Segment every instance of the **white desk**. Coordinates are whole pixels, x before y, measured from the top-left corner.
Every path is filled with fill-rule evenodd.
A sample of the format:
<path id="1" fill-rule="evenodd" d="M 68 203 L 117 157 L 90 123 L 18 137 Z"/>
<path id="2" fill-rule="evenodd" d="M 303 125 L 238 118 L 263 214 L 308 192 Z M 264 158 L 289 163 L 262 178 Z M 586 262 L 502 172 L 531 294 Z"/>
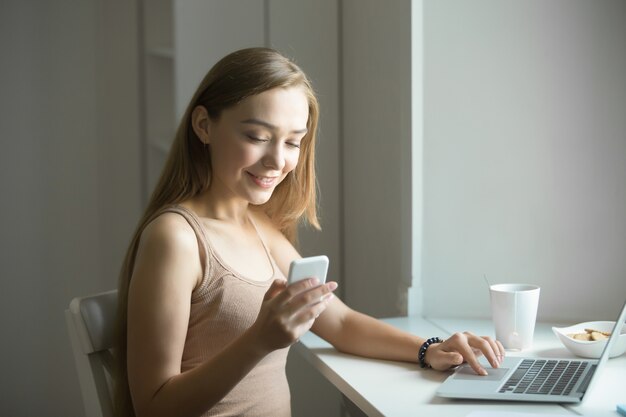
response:
<path id="1" fill-rule="evenodd" d="M 310 332 L 294 347 L 343 394 L 368 416 L 400 417 L 405 416 L 465 416 L 472 411 L 477 410 L 521 412 L 614 417 L 619 416 L 615 409 L 616 404 L 626 402 L 626 355 L 609 360 L 598 382 L 583 405 L 568 405 L 470 400 L 451 400 L 438 397 L 434 394 L 438 386 L 450 374 L 431 370 L 423 370 L 416 364 L 368 359 L 340 353 L 322 339 Z M 494 336 L 490 320 L 425 319 L 416 317 L 404 317 L 383 320 L 403 330 L 426 337 L 437 336 L 447 337 L 456 331 L 471 331 L 477 334 Z M 565 349 L 553 334 L 550 325 L 537 323 L 533 351 L 524 352 L 524 356 L 536 356 L 576 358 Z M 521 353 L 508 352 L 512 357 Z"/>

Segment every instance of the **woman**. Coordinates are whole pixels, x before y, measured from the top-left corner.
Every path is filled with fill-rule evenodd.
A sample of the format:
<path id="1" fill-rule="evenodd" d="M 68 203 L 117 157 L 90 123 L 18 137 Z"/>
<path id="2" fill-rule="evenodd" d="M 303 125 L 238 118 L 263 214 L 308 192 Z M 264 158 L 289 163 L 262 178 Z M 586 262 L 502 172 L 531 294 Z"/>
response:
<path id="1" fill-rule="evenodd" d="M 221 415 L 290 416 L 290 396 L 284 369 L 289 346 L 310 329 L 341 351 L 374 358 L 418 362 L 442 371 L 466 361 L 479 373 L 487 373 L 477 361 L 476 354 L 483 353 L 495 368 L 505 352 L 498 341 L 461 332 L 444 341 L 423 339 L 351 310 L 331 293 L 338 287 L 334 281 L 321 285 L 311 278 L 288 286 L 284 278 L 290 262 L 300 256 L 294 247 L 298 222 L 303 221 L 319 229 L 316 210 L 314 155 L 319 106 L 307 77 L 295 64 L 272 49 L 252 48 L 234 52 L 217 63 L 202 81 L 180 124 L 166 166 L 127 253 L 120 280 L 117 354 L 116 399 L 120 414 L 144 416 L 205 416 Z"/>

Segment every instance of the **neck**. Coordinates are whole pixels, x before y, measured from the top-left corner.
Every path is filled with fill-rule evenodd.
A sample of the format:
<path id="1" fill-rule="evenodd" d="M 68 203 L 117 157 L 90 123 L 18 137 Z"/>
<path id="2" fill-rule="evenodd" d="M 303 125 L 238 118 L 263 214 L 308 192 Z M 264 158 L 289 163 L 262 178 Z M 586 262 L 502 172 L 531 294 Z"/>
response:
<path id="1" fill-rule="evenodd" d="M 212 194 L 210 190 L 208 190 L 191 199 L 191 203 L 194 211 L 200 216 L 222 221 L 230 224 L 244 226 L 249 224 L 248 212 L 249 210 L 249 203 L 240 199 L 234 199 L 215 198 Z"/>

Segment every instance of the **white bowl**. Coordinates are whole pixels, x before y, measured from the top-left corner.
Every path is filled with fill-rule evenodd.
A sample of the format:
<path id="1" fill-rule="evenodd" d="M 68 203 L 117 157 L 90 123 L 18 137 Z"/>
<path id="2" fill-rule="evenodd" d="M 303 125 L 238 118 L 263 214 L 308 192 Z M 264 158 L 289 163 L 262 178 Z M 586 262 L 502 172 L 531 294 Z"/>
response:
<path id="1" fill-rule="evenodd" d="M 566 335 L 573 333 L 581 333 L 586 331 L 583 329 L 592 329 L 604 332 L 611 332 L 615 324 L 615 321 L 596 321 L 592 322 L 586 322 L 563 328 L 551 327 L 555 334 L 569 351 L 578 356 L 589 358 L 599 358 L 606 344 L 608 339 L 597 341 L 589 341 L 575 340 Z M 626 350 L 626 325 L 623 325 L 617 342 L 613 345 L 609 357 L 612 358 L 622 355 Z"/>

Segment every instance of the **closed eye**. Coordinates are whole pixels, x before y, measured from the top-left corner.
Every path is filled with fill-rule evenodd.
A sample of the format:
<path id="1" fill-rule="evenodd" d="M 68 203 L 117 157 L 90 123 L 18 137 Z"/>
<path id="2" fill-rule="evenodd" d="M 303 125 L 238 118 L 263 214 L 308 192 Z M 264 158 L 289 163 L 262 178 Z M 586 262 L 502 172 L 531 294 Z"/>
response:
<path id="1" fill-rule="evenodd" d="M 250 141 L 257 143 L 261 143 L 268 142 L 268 139 L 261 138 L 249 135 L 246 135 Z"/>

